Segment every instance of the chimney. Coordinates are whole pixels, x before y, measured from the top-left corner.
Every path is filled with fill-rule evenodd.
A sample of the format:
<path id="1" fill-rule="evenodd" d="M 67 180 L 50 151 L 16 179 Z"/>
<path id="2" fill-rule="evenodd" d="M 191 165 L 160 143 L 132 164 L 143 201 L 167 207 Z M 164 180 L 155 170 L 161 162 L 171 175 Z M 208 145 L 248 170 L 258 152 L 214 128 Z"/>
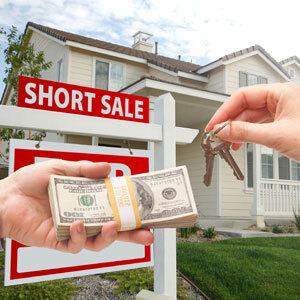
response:
<path id="1" fill-rule="evenodd" d="M 141 31 L 138 31 L 137 33 L 133 35 L 134 40 L 134 44 L 132 46 L 133 49 L 145 51 L 151 53 L 153 48 L 152 39 L 153 35 L 152 34 Z"/>
<path id="2" fill-rule="evenodd" d="M 178 55 L 178 60 L 181 60 L 181 55 Z"/>
<path id="3" fill-rule="evenodd" d="M 158 52 L 158 43 L 156 40 L 155 45 L 155 53 L 157 56 Z"/>

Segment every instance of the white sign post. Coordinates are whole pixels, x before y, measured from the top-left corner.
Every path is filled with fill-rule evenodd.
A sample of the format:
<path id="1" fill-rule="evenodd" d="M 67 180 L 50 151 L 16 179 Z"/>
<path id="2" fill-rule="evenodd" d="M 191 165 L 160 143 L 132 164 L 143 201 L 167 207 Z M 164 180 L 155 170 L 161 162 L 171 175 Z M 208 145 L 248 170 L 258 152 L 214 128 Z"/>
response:
<path id="1" fill-rule="evenodd" d="M 44 130 L 48 132 L 59 132 L 65 134 L 86 135 L 90 136 L 127 139 L 130 140 L 154 142 L 154 165 L 156 170 L 175 166 L 176 162 L 176 144 L 187 144 L 192 143 L 199 131 L 194 129 L 175 127 L 175 99 L 168 93 L 159 97 L 155 102 L 155 124 L 149 124 L 112 119 L 100 118 L 81 115 L 61 113 L 9 106 L 0 106 L 0 127 L 39 130 Z M 155 277 L 155 292 L 160 293 L 176 298 L 176 242 L 174 229 L 161 229 L 155 231 L 154 255 Z"/>

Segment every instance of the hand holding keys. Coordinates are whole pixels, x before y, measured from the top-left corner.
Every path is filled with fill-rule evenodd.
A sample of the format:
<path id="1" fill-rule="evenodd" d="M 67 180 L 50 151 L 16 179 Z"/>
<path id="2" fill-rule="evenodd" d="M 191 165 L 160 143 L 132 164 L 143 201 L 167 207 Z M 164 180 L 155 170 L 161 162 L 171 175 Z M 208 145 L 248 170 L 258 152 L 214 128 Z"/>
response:
<path id="1" fill-rule="evenodd" d="M 227 121 L 215 131 L 204 132 L 202 136 L 201 145 L 205 152 L 206 164 L 206 173 L 204 176 L 204 184 L 208 187 L 211 183 L 212 175 L 214 163 L 214 158 L 218 153 L 221 157 L 221 158 L 225 160 L 233 170 L 233 173 L 238 180 L 243 180 L 244 176 L 232 156 L 230 152 L 230 146 L 227 142 L 223 141 L 215 135 L 222 130 L 226 126 L 229 124 L 230 120 Z"/>

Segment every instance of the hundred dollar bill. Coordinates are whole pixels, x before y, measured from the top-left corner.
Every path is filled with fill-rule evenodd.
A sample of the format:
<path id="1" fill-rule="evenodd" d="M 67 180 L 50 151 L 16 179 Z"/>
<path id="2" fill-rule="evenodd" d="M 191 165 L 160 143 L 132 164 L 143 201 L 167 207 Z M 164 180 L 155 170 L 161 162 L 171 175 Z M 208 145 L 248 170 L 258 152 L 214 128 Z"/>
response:
<path id="1" fill-rule="evenodd" d="M 179 228 L 192 226 L 196 221 L 198 215 L 187 170 L 185 166 L 180 167 L 131 176 L 130 178 L 135 197 L 142 229 L 143 228 L 162 228 L 175 227 Z M 57 235 L 58 240 L 69 239 L 69 229 L 71 224 L 77 220 L 82 220 L 88 236 L 94 236 L 100 232 L 103 224 L 114 219 L 114 214 L 106 183 L 104 179 L 90 179 L 78 177 L 71 177 L 52 175 L 49 184 L 49 197 L 52 215 Z"/>

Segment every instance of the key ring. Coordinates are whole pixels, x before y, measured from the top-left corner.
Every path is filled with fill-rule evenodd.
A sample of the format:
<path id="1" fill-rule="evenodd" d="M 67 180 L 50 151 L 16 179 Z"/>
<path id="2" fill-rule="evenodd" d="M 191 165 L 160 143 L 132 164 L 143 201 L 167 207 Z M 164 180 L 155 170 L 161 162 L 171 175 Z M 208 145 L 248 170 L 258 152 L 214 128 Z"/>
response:
<path id="1" fill-rule="evenodd" d="M 223 129 L 230 123 L 231 119 L 229 119 L 220 126 L 213 132 L 213 135 L 215 135 L 221 131 Z"/>

